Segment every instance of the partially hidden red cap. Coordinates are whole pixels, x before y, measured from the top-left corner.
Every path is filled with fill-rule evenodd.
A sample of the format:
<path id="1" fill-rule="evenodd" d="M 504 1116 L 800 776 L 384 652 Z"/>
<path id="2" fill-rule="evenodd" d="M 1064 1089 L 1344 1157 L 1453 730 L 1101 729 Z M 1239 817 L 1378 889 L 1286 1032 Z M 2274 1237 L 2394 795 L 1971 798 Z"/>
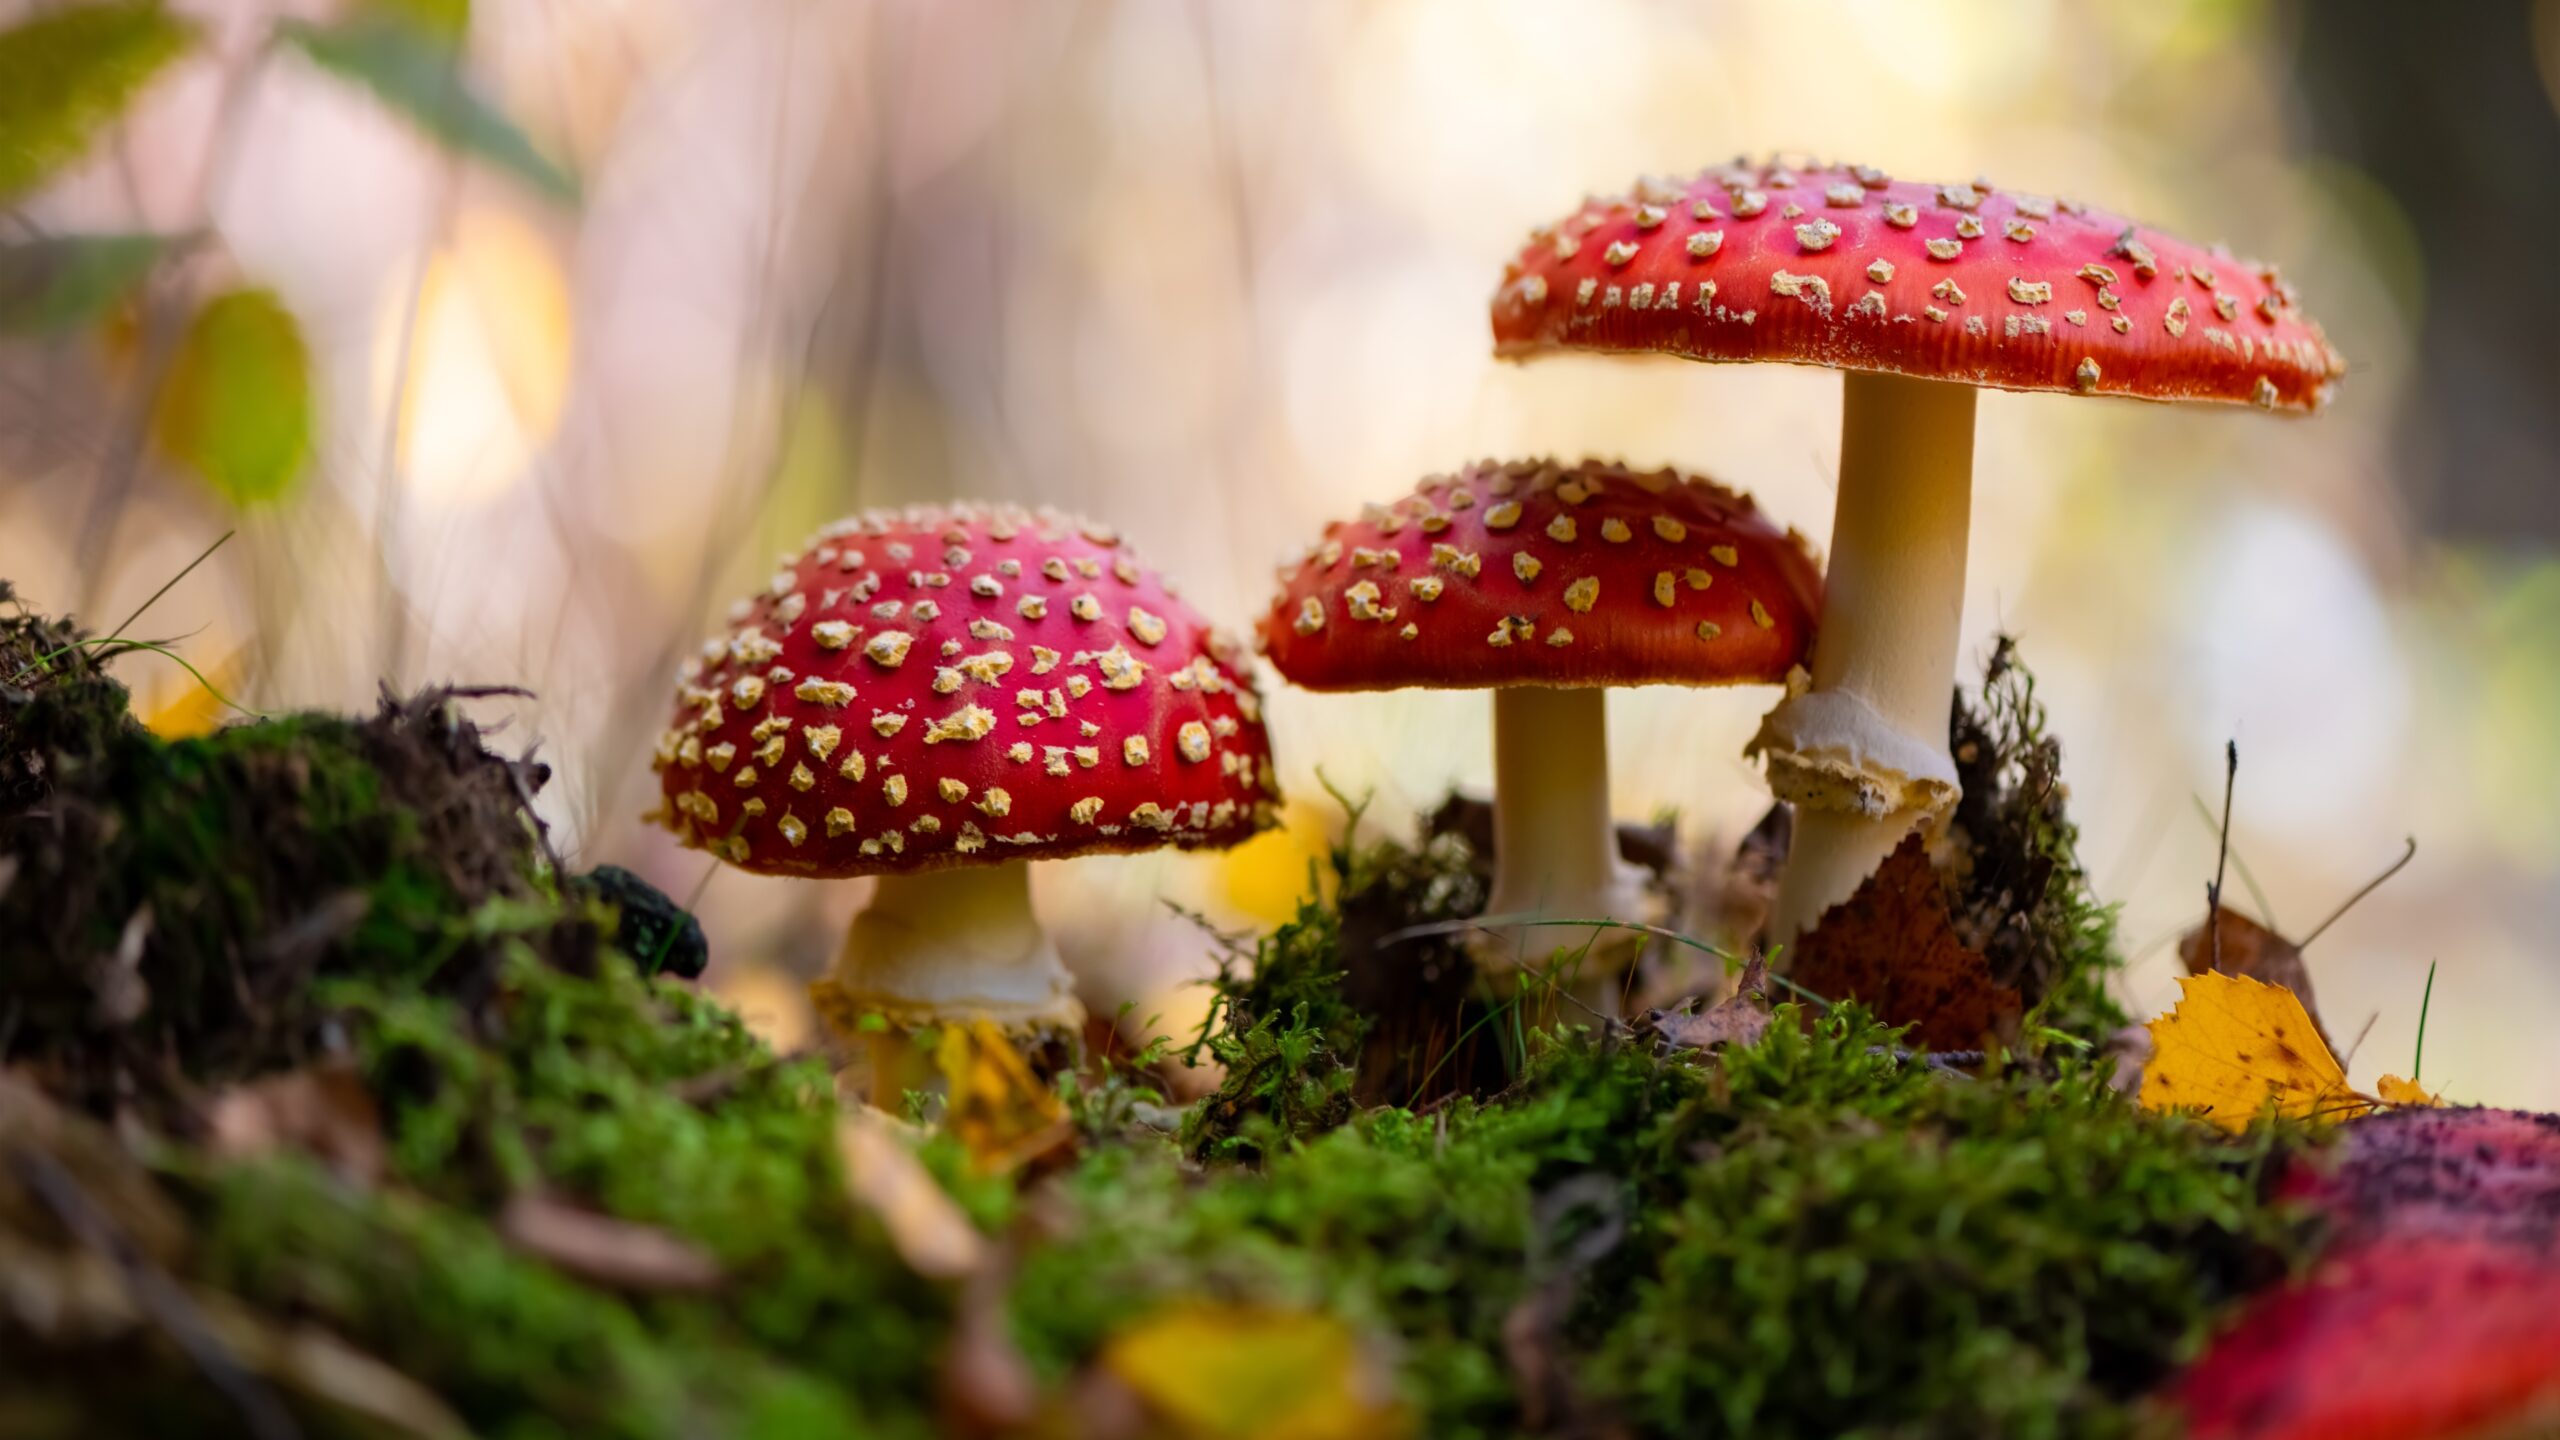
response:
<path id="1" fill-rule="evenodd" d="M 2077 202 L 1972 184 L 1896 182 L 1872 167 L 1733 163 L 1684 181 L 1641 180 L 1628 196 L 1592 200 L 1560 224 L 1540 230 L 1507 270 L 1490 307 L 1497 354 L 1515 359 L 1555 351 L 1658 352 L 1714 361 L 1773 361 L 1902 374 L 1999 388 L 2254 404 L 2271 410 L 2310 411 L 2324 404 L 2345 363 L 2273 268 L 2195 245 Z"/>
<path id="2" fill-rule="evenodd" d="M 1453 476 L 1430 476 L 1409 496 L 1327 527 L 1321 540 L 1280 574 L 1281 590 L 1259 626 L 1263 648 L 1279 671 L 1297 686 L 1318 690 L 1778 682 L 1803 659 L 1812 640 L 1820 592 L 1819 570 L 1801 538 L 1764 520 L 1749 497 L 1673 470 L 1639 471 L 1618 464 L 1530 462 L 1473 464 Z"/>
<path id="3" fill-rule="evenodd" d="M 673 726 L 661 736 L 655 757 L 667 806 L 659 817 L 685 841 L 757 873 L 848 876 L 1153 848 L 1233 845 L 1271 823 L 1276 787 L 1249 660 L 1152 572 L 1139 568 L 1112 530 L 1051 512 L 962 504 L 868 513 L 826 526 L 801 555 L 786 557 L 766 591 L 732 609 L 730 628 L 684 665 Z"/>

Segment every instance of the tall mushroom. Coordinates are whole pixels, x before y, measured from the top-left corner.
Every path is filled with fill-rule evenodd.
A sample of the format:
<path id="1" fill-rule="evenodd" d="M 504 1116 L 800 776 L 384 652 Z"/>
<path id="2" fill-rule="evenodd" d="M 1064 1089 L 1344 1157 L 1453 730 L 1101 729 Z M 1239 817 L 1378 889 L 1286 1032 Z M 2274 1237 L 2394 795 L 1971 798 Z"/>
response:
<path id="1" fill-rule="evenodd" d="M 1824 622 L 1809 668 L 1754 738 L 1776 793 L 1799 806 L 1792 858 L 1771 921 L 1775 936 L 1789 937 L 1853 891 L 1913 827 L 1933 824 L 1959 793 L 1945 740 L 1963 603 L 1976 388 L 2252 404 L 2271 411 L 2308 412 L 2323 404 L 2344 363 L 2275 271 L 2069 201 L 1972 184 L 1899 183 L 1872 167 L 1734 163 L 1681 183 L 1649 179 L 1539 232 L 1508 269 L 1490 307 L 1497 354 L 1515 359 L 1564 351 L 1657 352 L 1714 361 L 1781 361 L 1843 370 L 1842 447 Z"/>
<path id="2" fill-rule="evenodd" d="M 1258 698 L 1242 651 L 1130 557 L 1112 530 L 1043 511 L 963 504 L 864 514 L 826 526 L 801 554 L 785 557 L 766 591 L 732 608 L 729 628 L 684 665 L 674 721 L 656 746 L 665 821 L 683 841 L 758 874 L 880 878 L 875 898 L 854 922 L 833 973 L 813 991 L 832 1012 L 879 1014 L 893 1029 L 984 1016 L 1020 1033 L 1078 1025 L 1083 1017 L 1057 953 L 1031 910 L 1027 863 L 1084 854 L 1233 845 L 1272 823 L 1276 791 Z"/>
<path id="3" fill-rule="evenodd" d="M 1489 914 L 1635 919 L 1639 891 L 1617 854 L 1608 803 L 1603 688 L 1611 685 L 1777 683 L 1799 664 L 1812 638 L 1821 582 L 1801 539 L 1761 518 L 1749 497 L 1675 471 L 1539 461 L 1472 465 L 1453 476 L 1430 476 L 1409 496 L 1335 524 L 1280 576 L 1281 589 L 1259 628 L 1263 648 L 1283 676 L 1308 689 L 1493 688 L 1496 867 Z"/>

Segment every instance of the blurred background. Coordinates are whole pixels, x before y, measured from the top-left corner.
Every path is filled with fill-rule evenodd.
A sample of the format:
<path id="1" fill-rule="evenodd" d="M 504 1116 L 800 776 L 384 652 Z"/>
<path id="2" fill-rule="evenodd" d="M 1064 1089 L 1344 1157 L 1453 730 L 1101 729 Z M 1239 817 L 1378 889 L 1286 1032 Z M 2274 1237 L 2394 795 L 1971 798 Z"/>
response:
<path id="1" fill-rule="evenodd" d="M 183 0 L 199 36 L 104 141 L 0 221 L 0 240 L 114 231 L 190 236 L 102 321 L 0 346 L 0 570 L 30 603 L 108 629 L 228 529 L 238 533 L 144 621 L 245 707 L 367 706 L 382 681 L 524 684 L 537 698 L 480 705 L 556 767 L 542 806 L 574 863 L 625 862 L 701 908 L 717 986 L 785 1046 L 809 1037 L 803 995 L 868 886 L 766 880 L 718 869 L 639 823 L 676 656 L 821 521 L 861 507 L 961 495 L 1057 504 L 1114 521 L 1210 615 L 1241 629 L 1266 600 L 1273 561 L 1335 518 L 1473 456 L 1587 452 L 1705 469 L 1819 539 L 1829 526 L 1839 382 L 1823 370 L 1559 360 L 1513 369 L 1490 359 L 1484 301 L 1527 229 L 1634 178 L 1777 148 L 2080 197 L 2280 263 L 2355 368 L 2320 419 L 1993 394 L 1982 403 L 1968 647 L 2014 633 L 2052 711 L 2093 877 L 2123 908 L 2129 1006 L 2147 1016 L 2175 999 L 2173 936 L 2201 920 L 2225 738 L 2239 741 L 2233 895 L 2299 936 L 2418 838 L 2418 858 L 2311 948 L 2321 1007 L 2361 1083 L 2408 1062 L 2429 962 L 2436 962 L 2424 1075 L 2454 1099 L 2560 1108 L 2560 265 L 2560 0 L 2482 0 L 2448 12 L 2375 0 L 1771 0 L 1046 0 L 400 0 L 455 47 L 440 81 L 469 103 L 440 138 L 389 103 L 400 69 L 291 24 L 345 19 L 329 5 Z M 1127 998 L 1174 1024 L 1208 947 L 1160 898 L 1242 925 L 1285 916 L 1338 812 L 1317 770 L 1390 830 L 1491 769 L 1480 693 L 1323 697 L 1280 691 L 1270 707 L 1293 826 L 1232 855 L 1069 861 L 1038 874 L 1040 896 L 1100 1010 Z M 1673 810 L 1697 842 L 1728 846 L 1767 804 L 1739 749 L 1771 694 L 1650 689 L 1612 696 L 1615 801 L 1630 819 Z M 164 388 L 239 399 L 277 368 L 300 375 L 272 427 L 207 446 L 139 398 Z M 227 716 L 179 665 L 141 653 L 120 663 L 155 727 L 182 734 Z M 190 367 L 187 316 L 220 293 L 250 359 Z"/>

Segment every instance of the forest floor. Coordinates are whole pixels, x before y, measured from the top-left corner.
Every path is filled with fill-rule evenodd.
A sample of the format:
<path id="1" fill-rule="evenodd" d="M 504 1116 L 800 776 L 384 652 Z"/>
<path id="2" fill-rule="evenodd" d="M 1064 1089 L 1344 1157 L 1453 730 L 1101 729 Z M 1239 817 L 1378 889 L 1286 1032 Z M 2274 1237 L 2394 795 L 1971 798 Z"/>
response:
<path id="1" fill-rule="evenodd" d="M 530 811 L 542 767 L 489 749 L 454 690 L 385 698 L 374 716 L 286 715 L 171 742 L 134 723 L 104 645 L 20 607 L 0 620 L 0 1435 L 980 1435 L 1389 1437 L 1407 1435 L 2106 1436 L 2176 1425 L 2162 1390 L 2247 1297 L 2305 1268 L 2330 1226 L 2282 1177 L 2328 1133 L 2294 1121 L 2229 1127 L 2143 1107 L 2128 1093 L 2112 921 L 2076 865 L 2055 743 L 2006 647 L 1953 729 L 1967 797 L 1935 866 L 1915 846 L 1772 977 L 1756 966 L 1712 1006 L 1605 1021 L 1531 982 L 1498 995 L 1475 974 L 1461 931 L 1482 903 L 1485 867 L 1461 804 L 1410 843 L 1344 832 L 1322 900 L 1270 935 L 1203 937 L 1231 957 L 1212 1021 L 1189 1045 L 1095 1046 L 1046 1076 L 979 1028 L 919 1037 L 942 1078 L 896 1119 L 844 1102 L 823 1056 L 777 1056 L 686 979 L 704 959 L 690 919 L 621 871 L 563 875 Z M 1773 821 L 1733 856 L 1679 862 L 1665 836 L 1630 836 L 1682 913 L 1748 932 L 1785 837 Z M 1187 1107 L 1166 1100 L 1173 1069 L 1214 1061 L 1222 1083 Z M 1644 965 L 1696 965 L 1695 944 L 1652 937 Z"/>

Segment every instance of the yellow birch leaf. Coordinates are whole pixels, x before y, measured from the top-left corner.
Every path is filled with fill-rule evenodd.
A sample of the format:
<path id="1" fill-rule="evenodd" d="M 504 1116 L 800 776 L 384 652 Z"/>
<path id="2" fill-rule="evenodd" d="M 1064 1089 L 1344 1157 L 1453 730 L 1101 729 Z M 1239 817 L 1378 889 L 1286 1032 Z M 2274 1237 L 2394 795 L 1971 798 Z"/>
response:
<path id="1" fill-rule="evenodd" d="M 2299 999 L 2289 990 L 2242 976 L 2211 972 L 2181 978 L 2182 999 L 2172 1011 L 2149 1022 L 2154 1051 L 2144 1070 L 2140 1101 L 2147 1110 L 2194 1110 L 2223 1129 L 2237 1131 L 2271 1109 L 2280 1116 L 2338 1118 L 2367 1112 L 2374 1102 L 2354 1092 Z"/>
<path id="2" fill-rule="evenodd" d="M 2440 1095 L 2426 1091 L 2415 1081 L 2396 1076 L 2385 1076 L 2377 1083 L 2376 1092 L 2381 1102 L 2388 1105 L 2410 1107 L 2440 1107 L 2444 1103 Z"/>
<path id="3" fill-rule="evenodd" d="M 1063 1104 L 1052 1089 L 1042 1084 L 999 1025 L 981 1019 L 943 1027 L 934 1058 L 948 1088 L 945 1128 L 962 1142 L 976 1170 L 983 1174 L 1003 1173 L 1041 1156 L 1072 1139 L 1073 1130 Z"/>
<path id="4" fill-rule="evenodd" d="M 1387 1377 L 1351 1329 L 1331 1317 L 1303 1312 L 1198 1302 L 1173 1305 L 1118 1333 L 1105 1345 L 1100 1363 L 1141 1397 L 1181 1440 L 1393 1440 L 1411 1433 L 1410 1416 L 1393 1398 Z"/>

